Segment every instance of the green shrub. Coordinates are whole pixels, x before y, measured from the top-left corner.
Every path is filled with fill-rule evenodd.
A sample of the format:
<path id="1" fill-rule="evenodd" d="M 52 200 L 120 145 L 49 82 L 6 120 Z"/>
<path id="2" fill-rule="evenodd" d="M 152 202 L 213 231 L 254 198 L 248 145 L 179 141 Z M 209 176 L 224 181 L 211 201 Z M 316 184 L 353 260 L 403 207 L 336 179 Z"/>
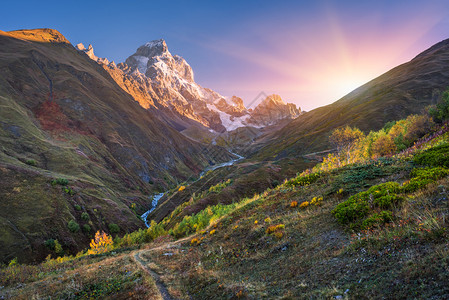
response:
<path id="1" fill-rule="evenodd" d="M 313 173 L 303 176 L 298 176 L 289 180 L 285 183 L 285 185 L 290 187 L 301 186 L 305 186 L 309 185 L 313 183 L 320 178 L 322 174 L 318 172 L 317 173 Z"/>
<path id="2" fill-rule="evenodd" d="M 32 159 L 29 159 L 24 162 L 28 165 L 32 166 L 36 166 L 37 165 L 36 161 Z"/>
<path id="3" fill-rule="evenodd" d="M 152 220 L 150 224 L 150 227 L 145 231 L 147 231 L 146 234 L 151 238 L 149 239 L 153 240 L 160 236 L 167 234 L 167 233 L 162 225 L 157 223 L 153 220 Z"/>
<path id="4" fill-rule="evenodd" d="M 379 197 L 374 200 L 374 202 L 379 208 L 384 209 L 392 208 L 394 205 L 395 204 L 400 202 L 405 199 L 404 198 L 404 197 L 396 195 L 398 194 L 393 194 L 391 195 L 387 195 Z"/>
<path id="5" fill-rule="evenodd" d="M 392 221 L 393 220 L 393 216 L 391 211 L 382 211 L 379 213 L 377 213 L 370 216 L 363 221 L 361 227 L 362 229 L 366 229 L 375 226 L 383 225 L 384 224 Z"/>
<path id="6" fill-rule="evenodd" d="M 383 176 L 386 174 L 382 168 L 384 164 L 379 160 L 379 162 L 375 161 L 365 164 L 358 164 L 348 167 L 348 171 L 344 173 L 342 180 L 343 184 L 350 183 L 359 183 L 368 180 Z"/>
<path id="7" fill-rule="evenodd" d="M 91 227 L 87 224 L 84 224 L 82 228 L 83 232 L 86 232 L 87 233 L 91 231 Z"/>
<path id="8" fill-rule="evenodd" d="M 439 122 L 440 123 L 449 118 L 449 91 L 445 91 L 442 95 L 442 98 L 436 106 L 432 106 L 429 110 L 429 114 L 431 115 L 435 122 Z"/>
<path id="9" fill-rule="evenodd" d="M 61 255 L 65 254 L 64 253 L 62 246 L 57 239 L 56 241 L 55 239 L 55 245 L 54 252 L 55 250 L 56 254 Z"/>
<path id="10" fill-rule="evenodd" d="M 342 224 L 348 224 L 361 219 L 369 215 L 372 210 L 376 208 L 389 208 L 403 200 L 404 198 L 395 194 L 401 191 L 400 185 L 395 182 L 388 182 L 381 184 L 372 187 L 366 191 L 357 194 L 352 196 L 347 200 L 337 205 L 335 209 L 332 212 L 338 221 Z"/>
<path id="11" fill-rule="evenodd" d="M 401 192 L 401 186 L 396 182 L 388 182 L 386 183 L 380 184 L 372 187 L 367 191 L 369 199 L 373 199 L 374 204 L 378 207 L 385 209 L 386 208 L 390 208 L 397 203 L 404 199 L 396 194 Z"/>
<path id="12" fill-rule="evenodd" d="M 114 245 L 117 247 L 121 247 L 128 246 L 137 245 L 150 242 L 159 237 L 167 234 L 162 224 L 163 223 L 157 223 L 153 220 L 152 220 L 149 228 L 144 230 L 145 229 L 140 229 L 131 233 L 127 234 L 121 238 L 117 237 L 114 241 Z"/>
<path id="13" fill-rule="evenodd" d="M 189 216 L 184 216 L 183 220 L 180 223 L 176 224 L 174 228 L 169 231 L 169 234 L 173 235 L 176 238 L 184 237 L 192 233 L 197 232 L 207 227 L 212 221 L 217 219 L 225 215 L 233 210 L 238 204 L 237 202 L 232 204 L 226 205 L 218 204 L 213 206 L 209 206 L 204 209 L 196 214 Z"/>
<path id="14" fill-rule="evenodd" d="M 79 231 L 80 230 L 80 226 L 79 225 L 76 221 L 72 220 L 68 222 L 68 227 L 71 232 L 75 233 Z"/>
<path id="15" fill-rule="evenodd" d="M 81 206 L 77 204 L 75 205 L 74 206 L 75 210 L 80 211 L 81 211 Z"/>
<path id="16" fill-rule="evenodd" d="M 352 196 L 347 200 L 337 205 L 335 209 L 332 212 L 338 221 L 342 224 L 347 224 L 352 222 L 358 219 L 360 219 L 368 215 L 370 208 L 367 201 L 362 197 L 358 194 L 353 196 Z"/>
<path id="17" fill-rule="evenodd" d="M 56 185 L 60 185 L 64 186 L 68 184 L 68 180 L 67 179 L 59 178 L 54 180 L 53 180 L 51 184 L 54 186 Z"/>
<path id="18" fill-rule="evenodd" d="M 423 188 L 427 185 L 437 180 L 449 175 L 449 169 L 438 167 L 433 168 L 419 168 L 413 169 L 410 175 L 412 178 L 407 182 L 403 183 L 403 191 L 406 192 L 411 193 Z"/>
<path id="19" fill-rule="evenodd" d="M 109 230 L 111 234 L 114 233 L 118 233 L 120 230 L 119 226 L 117 224 L 111 223 L 109 225 L 108 224 Z"/>
<path id="20" fill-rule="evenodd" d="M 90 218 L 88 213 L 87 212 L 83 212 L 81 215 L 81 219 L 86 221 L 90 220 L 88 219 Z"/>
<path id="21" fill-rule="evenodd" d="M 434 147 L 422 152 L 415 155 L 413 161 L 420 165 L 432 166 L 437 167 L 444 167 L 449 168 L 449 144 L 446 143 L 441 145 Z"/>
<path id="22" fill-rule="evenodd" d="M 55 249 L 55 240 L 53 239 L 49 239 L 45 241 L 44 244 L 48 249 L 53 250 Z"/>
<path id="23" fill-rule="evenodd" d="M 73 196 L 75 194 L 75 190 L 74 192 L 71 187 L 67 186 L 64 186 L 62 189 L 65 193 L 71 195 L 69 196 Z"/>
<path id="24" fill-rule="evenodd" d="M 16 256 L 15 258 L 14 258 L 8 263 L 8 267 L 14 267 L 18 265 L 18 260 Z"/>

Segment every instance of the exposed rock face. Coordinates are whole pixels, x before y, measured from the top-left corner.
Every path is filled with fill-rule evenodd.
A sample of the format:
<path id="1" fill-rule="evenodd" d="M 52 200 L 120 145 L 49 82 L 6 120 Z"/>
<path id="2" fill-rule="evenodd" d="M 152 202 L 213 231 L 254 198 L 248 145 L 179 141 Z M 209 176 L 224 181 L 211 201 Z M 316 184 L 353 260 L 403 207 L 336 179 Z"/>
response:
<path id="1" fill-rule="evenodd" d="M 275 95 L 269 97 L 252 111 L 246 108 L 241 98 L 234 96 L 227 98 L 210 89 L 202 87 L 194 81 L 194 74 L 190 65 L 180 56 L 171 54 L 164 39 L 149 42 L 139 47 L 135 53 L 126 59 L 125 63 L 110 63 L 106 58 L 99 58 L 95 56 L 91 44 L 87 49 L 81 44 L 77 45 L 78 50 L 87 54 L 90 58 L 103 65 L 120 86 L 133 96 L 145 108 L 158 110 L 175 127 L 181 130 L 198 123 L 217 132 L 231 131 L 239 127 L 249 126 L 256 127 L 263 127 L 275 124 L 281 120 L 292 119 L 298 116 L 300 112 L 293 103 L 285 104 L 279 96 Z"/>
<path id="2" fill-rule="evenodd" d="M 270 95 L 257 106 L 255 108 L 251 113 L 251 117 L 248 121 L 252 124 L 259 125 L 274 125 L 277 121 L 285 119 L 292 119 L 298 117 L 302 111 L 296 107 L 296 105 L 292 103 L 285 103 L 279 95 Z"/>
<path id="3" fill-rule="evenodd" d="M 90 43 L 87 49 L 86 49 L 84 45 L 81 43 L 80 43 L 75 46 L 76 49 L 85 53 L 88 57 L 97 62 L 102 64 L 109 65 L 109 62 L 107 58 L 99 58 L 96 56 L 95 56 L 93 48 L 91 44 Z"/>

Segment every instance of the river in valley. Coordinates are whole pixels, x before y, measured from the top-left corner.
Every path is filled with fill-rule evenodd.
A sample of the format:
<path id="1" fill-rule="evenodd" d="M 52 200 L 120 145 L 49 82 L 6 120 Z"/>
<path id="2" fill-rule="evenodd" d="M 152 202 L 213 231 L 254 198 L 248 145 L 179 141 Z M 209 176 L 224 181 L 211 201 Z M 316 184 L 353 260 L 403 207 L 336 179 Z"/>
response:
<path id="1" fill-rule="evenodd" d="M 230 160 L 230 161 L 214 165 L 207 167 L 201 172 L 199 177 L 195 182 L 201 179 L 207 172 L 215 170 L 222 167 L 229 166 L 233 165 L 234 163 L 243 159 L 244 157 L 235 153 L 231 152 L 229 152 L 237 157 L 238 158 L 234 159 Z M 147 218 L 150 213 L 156 209 L 159 200 L 164 196 L 165 192 L 161 192 L 163 193 L 159 193 L 152 196 L 151 208 L 143 214 L 142 214 L 141 218 L 145 223 L 145 224 L 149 229 L 150 225 L 148 222 Z"/>

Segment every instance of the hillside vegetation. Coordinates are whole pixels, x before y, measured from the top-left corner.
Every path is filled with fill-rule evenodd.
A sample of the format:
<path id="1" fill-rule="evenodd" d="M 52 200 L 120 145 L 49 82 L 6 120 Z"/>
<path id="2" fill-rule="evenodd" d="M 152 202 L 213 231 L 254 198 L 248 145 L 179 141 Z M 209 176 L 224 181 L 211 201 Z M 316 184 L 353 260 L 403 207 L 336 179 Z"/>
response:
<path id="1" fill-rule="evenodd" d="M 340 143 L 339 152 L 331 155 L 335 163 L 331 164 L 327 161 L 261 193 L 229 203 L 211 205 L 195 213 L 190 210 L 192 206 L 213 194 L 220 195 L 234 184 L 233 179 L 223 180 L 191 198 L 158 223 L 153 221 L 149 229 L 140 230 L 115 239 L 93 240 L 90 249 L 73 257 L 48 258 L 43 264 L 31 266 L 18 264 L 13 260 L 0 271 L 4 296 L 24 299 L 48 296 L 79 299 L 93 297 L 130 298 L 160 297 L 160 283 L 148 269 L 157 274 L 172 297 L 184 299 L 221 299 L 244 298 L 252 299 L 327 298 L 445 298 L 449 296 L 448 215 L 449 164 L 448 160 L 449 136 L 447 123 L 435 124 L 426 114 L 385 125 L 383 129 L 365 136 L 353 128 L 334 131 L 334 138 L 342 133 L 348 133 L 351 143 Z M 375 149 L 363 141 L 370 135 L 376 136 L 371 142 L 390 140 L 397 147 L 386 154 L 360 150 Z M 412 135 L 414 126 L 425 119 L 430 132 Z M 430 114 L 442 116 L 438 121 L 443 122 L 449 115 L 444 113 L 444 101 Z M 184 192 L 189 187 L 178 188 L 177 192 Z M 398 145 L 412 146 L 402 150 Z M 399 130 L 404 137 L 397 140 Z"/>
<path id="2" fill-rule="evenodd" d="M 210 153 L 203 153 L 204 146 L 187 138 L 155 117 L 154 113 L 142 108 L 132 96 L 119 87 L 107 72 L 83 53 L 78 52 L 58 31 L 48 29 L 0 32 L 0 201 L 0 261 L 7 262 L 17 256 L 20 261 L 41 262 L 49 252 L 44 243 L 48 240 L 58 240 L 66 253 L 74 253 L 88 246 L 94 232 L 101 229 L 113 234 L 118 227 L 120 234 L 140 228 L 144 223 L 137 217 L 147 209 L 149 202 L 148 195 L 175 185 L 189 177 L 198 175 L 200 171 L 210 164 L 229 160 L 232 156 L 223 148 L 210 146 Z M 65 184 L 51 184 L 56 180 L 68 180 Z"/>

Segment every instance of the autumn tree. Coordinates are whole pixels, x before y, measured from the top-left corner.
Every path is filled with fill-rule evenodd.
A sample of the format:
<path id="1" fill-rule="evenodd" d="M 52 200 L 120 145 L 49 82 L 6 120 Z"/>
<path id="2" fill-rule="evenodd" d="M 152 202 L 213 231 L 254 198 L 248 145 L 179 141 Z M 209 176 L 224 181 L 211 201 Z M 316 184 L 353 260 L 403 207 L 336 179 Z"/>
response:
<path id="1" fill-rule="evenodd" d="M 387 155 L 393 154 L 397 149 L 396 145 L 390 136 L 384 133 L 379 135 L 372 145 L 372 153 L 374 157 L 379 157 Z"/>
<path id="2" fill-rule="evenodd" d="M 90 248 L 87 253 L 88 254 L 98 254 L 107 252 L 113 249 L 113 242 L 112 237 L 103 231 L 97 231 L 95 235 L 94 239 L 92 239 L 90 244 Z"/>
<path id="3" fill-rule="evenodd" d="M 363 132 L 357 128 L 353 128 L 346 126 L 347 127 L 337 129 L 333 131 L 329 138 L 330 143 L 335 147 L 336 147 L 337 151 L 340 155 L 344 157 L 346 164 L 348 164 L 354 161 L 356 155 L 358 144 L 362 141 L 365 136 Z"/>
<path id="4" fill-rule="evenodd" d="M 404 137 L 409 143 L 408 147 L 409 146 L 413 143 L 412 142 L 423 136 L 427 133 L 428 133 L 432 125 L 432 121 L 428 116 L 424 115 L 412 115 L 408 117 L 407 116 L 406 122 L 407 120 L 407 132 Z"/>

